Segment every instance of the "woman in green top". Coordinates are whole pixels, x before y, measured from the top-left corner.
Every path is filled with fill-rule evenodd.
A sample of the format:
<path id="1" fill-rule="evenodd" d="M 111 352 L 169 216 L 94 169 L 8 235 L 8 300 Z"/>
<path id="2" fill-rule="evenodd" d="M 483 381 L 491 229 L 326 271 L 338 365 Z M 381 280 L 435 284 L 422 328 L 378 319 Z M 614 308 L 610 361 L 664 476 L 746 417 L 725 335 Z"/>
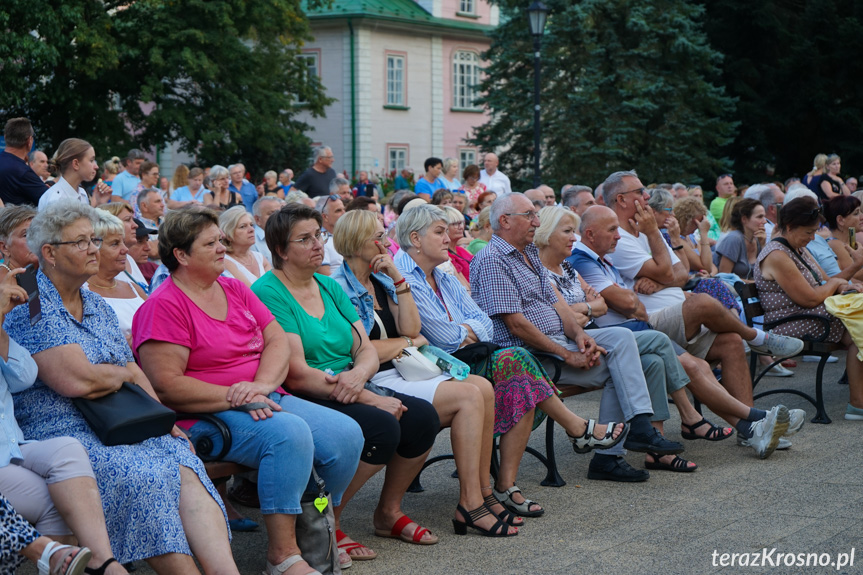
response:
<path id="1" fill-rule="evenodd" d="M 481 210 L 478 216 L 476 227 L 478 232 L 473 240 L 467 245 L 467 249 L 473 256 L 486 246 L 491 239 L 492 235 L 492 230 L 490 224 L 490 207 L 486 207 Z"/>
<path id="2" fill-rule="evenodd" d="M 420 470 L 440 428 L 440 420 L 433 406 L 427 401 L 395 392 L 392 396 L 379 395 L 363 387 L 379 369 L 378 353 L 370 342 L 354 307 L 340 285 L 329 277 L 315 273 L 323 259 L 325 238 L 320 213 L 303 205 L 291 204 L 271 216 L 267 223 L 266 238 L 272 253 L 274 268 L 253 284 L 252 289 L 270 310 L 288 334 L 292 352 L 286 385 L 298 395 L 346 414 L 355 419 L 363 430 L 365 442 L 358 470 L 335 512 L 337 527 L 347 501 L 374 475 L 387 464 L 384 486 L 373 520 L 376 534 L 424 545 L 437 543 L 438 537 L 411 521 L 401 510 L 401 501 L 410 483 Z M 336 536 L 343 550 L 350 551 L 353 560 L 372 559 L 376 554 L 351 540 L 339 529 Z M 487 518 L 478 522 L 487 528 L 496 522 L 496 516 L 486 525 Z"/>

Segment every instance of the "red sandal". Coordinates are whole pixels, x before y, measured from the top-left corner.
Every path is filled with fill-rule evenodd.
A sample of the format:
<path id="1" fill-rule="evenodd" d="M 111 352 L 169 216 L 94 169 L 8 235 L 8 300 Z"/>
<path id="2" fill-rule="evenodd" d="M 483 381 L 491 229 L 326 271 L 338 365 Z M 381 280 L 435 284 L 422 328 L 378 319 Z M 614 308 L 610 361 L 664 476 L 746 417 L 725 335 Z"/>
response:
<path id="1" fill-rule="evenodd" d="M 349 537 L 341 530 L 337 528 L 336 533 L 337 545 L 339 550 L 345 552 L 352 561 L 363 561 L 372 560 L 377 557 L 377 553 L 372 550 L 372 554 L 362 555 L 351 555 L 350 551 L 357 549 L 367 549 L 371 551 L 369 548 L 362 544 L 354 541 L 343 543 L 338 543 L 341 541 Z"/>
<path id="2" fill-rule="evenodd" d="M 399 539 L 406 542 L 419 545 L 432 545 L 438 543 L 439 538 L 433 534 L 428 529 L 421 527 L 417 522 L 417 526 L 412 536 L 406 535 L 402 533 L 405 527 L 411 523 L 416 523 L 406 515 L 402 515 L 395 523 L 389 532 L 382 529 L 375 529 L 375 535 L 381 537 Z M 422 538 L 427 533 L 431 536 L 431 539 L 423 540 Z"/>

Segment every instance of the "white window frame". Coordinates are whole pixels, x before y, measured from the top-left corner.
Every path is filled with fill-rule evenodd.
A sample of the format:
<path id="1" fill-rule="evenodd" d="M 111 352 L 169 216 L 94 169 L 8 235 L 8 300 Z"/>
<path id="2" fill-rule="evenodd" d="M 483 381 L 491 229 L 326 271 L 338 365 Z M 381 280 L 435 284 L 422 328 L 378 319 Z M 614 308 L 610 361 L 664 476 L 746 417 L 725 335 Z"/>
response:
<path id="1" fill-rule="evenodd" d="M 459 0 L 459 14 L 476 14 L 476 0 Z"/>
<path id="2" fill-rule="evenodd" d="M 453 55 L 453 74 L 452 78 L 453 90 L 453 108 L 463 110 L 482 110 L 475 102 L 479 95 L 479 88 L 481 69 L 479 55 L 475 52 L 467 50 L 457 50 Z"/>
<path id="3" fill-rule="evenodd" d="M 387 154 L 388 172 L 392 172 L 395 171 L 397 175 L 401 172 L 401 170 L 407 167 L 409 162 L 409 147 L 405 145 L 387 145 Z M 400 153 L 402 157 L 398 157 Z"/>
<path id="4" fill-rule="evenodd" d="M 320 51 L 312 51 L 308 52 L 304 52 L 298 57 L 306 61 L 307 70 L 310 76 L 316 78 L 320 81 Z M 309 102 L 297 100 L 297 105 L 303 105 Z"/>
<path id="5" fill-rule="evenodd" d="M 406 55 L 401 53 L 386 52 L 386 105 L 403 107 L 407 105 L 406 81 L 407 75 Z"/>
<path id="6" fill-rule="evenodd" d="M 459 174 L 463 173 L 465 168 L 469 165 L 476 164 L 477 150 L 476 148 L 458 148 L 459 170 Z"/>

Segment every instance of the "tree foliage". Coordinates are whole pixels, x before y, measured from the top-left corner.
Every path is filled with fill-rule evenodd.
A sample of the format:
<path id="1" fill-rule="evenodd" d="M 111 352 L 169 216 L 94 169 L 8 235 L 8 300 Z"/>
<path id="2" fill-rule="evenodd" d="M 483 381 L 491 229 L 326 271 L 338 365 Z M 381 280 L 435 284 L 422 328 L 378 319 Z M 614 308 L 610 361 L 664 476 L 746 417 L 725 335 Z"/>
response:
<path id="1" fill-rule="evenodd" d="M 0 120 L 25 115 L 35 123 L 38 144 L 50 150 L 66 137 L 81 137 L 91 142 L 100 156 L 123 153 L 131 146 L 150 147 L 173 141 L 205 163 L 225 163 L 241 159 L 253 171 L 289 163 L 304 164 L 308 154 L 307 125 L 297 120 L 298 101 L 315 116 L 323 114 L 324 107 L 332 102 L 298 56 L 303 42 L 310 38 L 307 20 L 297 0 L 3 0 L 0 23 Z"/>
<path id="2" fill-rule="evenodd" d="M 837 152 L 842 156 L 843 167 L 863 171 L 863 108 L 863 82 L 863 62 L 860 58 L 860 31 L 863 20 L 863 4 L 850 0 L 717 0 L 706 3 L 706 28 L 711 44 L 725 55 L 722 77 L 729 94 L 738 98 L 737 116 L 739 127 L 729 152 L 735 159 L 735 173 L 742 182 L 763 180 L 767 165 L 776 165 L 776 177 L 800 176 L 810 168 L 815 154 Z"/>
<path id="3" fill-rule="evenodd" d="M 611 172 L 622 169 L 637 169 L 644 182 L 677 180 L 694 181 L 728 168 L 731 162 L 720 153 L 733 137 L 733 101 L 716 82 L 722 57 L 708 45 L 702 24 L 704 8 L 683 0 L 657 0 L 650 2 L 630 2 L 626 0 L 547 0 L 550 13 L 542 45 L 542 180 L 556 188 L 566 183 L 584 183 L 595 186 Z M 473 143 L 485 149 L 500 149 L 502 169 L 514 180 L 514 188 L 524 188 L 532 181 L 533 127 L 533 49 L 523 1 L 500 0 L 502 13 L 510 19 L 493 32 L 492 46 L 485 56 L 490 62 L 482 87 L 492 120 L 477 130 Z"/>

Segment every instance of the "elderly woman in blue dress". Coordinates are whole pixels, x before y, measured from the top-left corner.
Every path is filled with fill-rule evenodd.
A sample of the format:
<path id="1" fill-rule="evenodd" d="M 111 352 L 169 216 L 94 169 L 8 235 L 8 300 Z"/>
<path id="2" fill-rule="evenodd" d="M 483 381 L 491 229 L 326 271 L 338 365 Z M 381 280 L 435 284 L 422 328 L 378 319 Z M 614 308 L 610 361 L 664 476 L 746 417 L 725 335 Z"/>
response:
<path id="1" fill-rule="evenodd" d="M 230 549 L 227 524 L 221 502 L 198 459 L 179 430 L 134 445 L 103 446 L 73 403 L 72 398 L 94 399 L 115 391 L 125 382 L 134 382 L 155 398 L 152 386 L 134 361 L 115 314 L 101 297 L 81 287 L 98 269 L 98 249 L 101 243 L 92 230 L 97 219 L 92 208 L 77 203 L 55 202 L 34 217 L 28 235 L 28 245 L 41 261 L 37 279 L 41 300 L 42 320 L 31 326 L 27 306 L 18 306 L 7 315 L 4 327 L 11 337 L 31 354 L 39 369 L 35 386 L 15 394 L 16 416 L 26 439 L 44 440 L 61 436 L 73 436 L 87 449 L 99 489 L 114 557 L 121 563 L 145 559 L 157 573 L 191 573 L 197 569 L 191 556 L 194 552 L 206 573 L 238 574 Z"/>

